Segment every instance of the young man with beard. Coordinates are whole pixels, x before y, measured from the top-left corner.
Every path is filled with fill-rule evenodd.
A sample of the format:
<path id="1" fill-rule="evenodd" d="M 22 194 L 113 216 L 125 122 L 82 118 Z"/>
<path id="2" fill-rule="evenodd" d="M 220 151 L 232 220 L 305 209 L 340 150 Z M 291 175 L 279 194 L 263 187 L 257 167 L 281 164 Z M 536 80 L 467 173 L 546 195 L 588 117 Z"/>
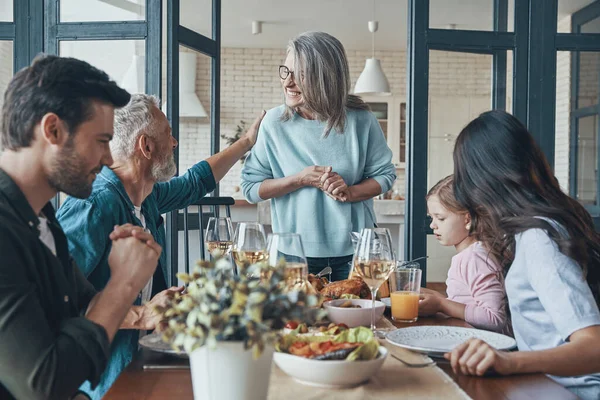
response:
<path id="1" fill-rule="evenodd" d="M 48 201 L 60 191 L 82 199 L 91 193 L 93 181 L 103 166 L 112 164 L 109 142 L 113 135 L 114 110 L 127 104 L 130 96 L 109 79 L 105 73 L 80 60 L 48 56 L 37 58 L 30 66 L 18 72 L 8 86 L 2 111 L 0 170 L 0 302 L 0 398 L 35 399 L 67 399 L 79 397 L 77 389 L 85 380 L 97 383 L 108 360 L 110 345 L 119 327 L 130 328 L 124 320 L 133 301 L 154 272 L 162 249 L 147 233 L 130 226 L 107 230 L 105 240 L 112 243 L 107 265 L 111 272 L 111 278 L 100 293 L 85 279 L 69 255 L 67 240 L 54 215 L 54 209 Z"/>
<path id="2" fill-rule="evenodd" d="M 143 227 L 160 245 L 165 246 L 165 233 L 161 214 L 184 208 L 213 190 L 216 184 L 241 157 L 254 145 L 262 116 L 258 117 L 245 135 L 229 148 L 194 165 L 182 176 L 173 178 L 177 170 L 173 152 L 177 144 L 166 117 L 159 108 L 159 102 L 155 97 L 143 94 L 134 94 L 128 104 L 115 112 L 114 137 L 110 144 L 114 161 L 112 165 L 103 169 L 94 183 L 92 194 L 86 199 L 68 198 L 58 211 L 57 216 L 68 237 L 70 250 L 85 276 L 99 290 L 109 282 L 111 271 L 106 260 L 111 248 L 111 242 L 105 238 L 115 225 L 128 223 Z M 109 365 L 97 388 L 93 391 L 87 383 L 81 388 L 94 399 L 100 399 L 131 360 L 137 350 L 139 335 L 137 331 L 120 331 L 115 339 Z M 136 304 L 145 304 L 153 294 L 166 289 L 167 275 L 166 255 L 162 253 L 157 270 L 137 298 Z"/>

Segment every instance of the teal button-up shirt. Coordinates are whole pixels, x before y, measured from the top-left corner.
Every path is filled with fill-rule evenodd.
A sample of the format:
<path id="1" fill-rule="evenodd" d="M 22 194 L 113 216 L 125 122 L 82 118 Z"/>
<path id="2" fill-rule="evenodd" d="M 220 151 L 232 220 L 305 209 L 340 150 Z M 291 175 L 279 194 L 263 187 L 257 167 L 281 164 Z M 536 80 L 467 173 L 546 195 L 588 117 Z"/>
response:
<path id="1" fill-rule="evenodd" d="M 86 199 L 68 198 L 58 211 L 57 217 L 68 239 L 70 252 L 80 269 L 97 290 L 103 290 L 110 278 L 110 270 L 107 259 L 111 249 L 110 234 L 115 226 L 127 223 L 141 226 L 141 221 L 135 216 L 134 207 L 120 180 L 112 170 L 105 166 L 94 183 L 92 194 Z M 146 226 L 158 244 L 165 248 L 166 239 L 161 214 L 184 208 L 213 190 L 216 185 L 211 169 L 207 162 L 202 161 L 189 169 L 184 175 L 174 178 L 167 182 L 155 184 L 152 192 L 141 205 L 141 212 L 145 219 Z M 111 346 L 111 355 L 107 368 L 95 390 L 92 391 L 88 382 L 81 387 L 94 399 L 100 399 L 106 392 L 121 372 L 131 361 L 138 348 L 139 330 L 119 330 Z M 168 275 L 166 259 L 166 251 L 162 251 L 153 282 L 153 294 L 165 289 Z"/>

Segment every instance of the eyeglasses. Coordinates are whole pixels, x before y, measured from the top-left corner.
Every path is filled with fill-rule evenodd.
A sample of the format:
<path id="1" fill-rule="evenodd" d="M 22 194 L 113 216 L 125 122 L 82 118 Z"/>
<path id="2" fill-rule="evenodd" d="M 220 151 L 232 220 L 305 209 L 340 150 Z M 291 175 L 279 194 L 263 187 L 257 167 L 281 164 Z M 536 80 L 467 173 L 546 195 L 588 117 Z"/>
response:
<path id="1" fill-rule="evenodd" d="M 284 65 L 280 65 L 279 68 L 279 76 L 282 80 L 286 80 L 290 74 L 294 74 L 294 72 L 290 70 Z"/>

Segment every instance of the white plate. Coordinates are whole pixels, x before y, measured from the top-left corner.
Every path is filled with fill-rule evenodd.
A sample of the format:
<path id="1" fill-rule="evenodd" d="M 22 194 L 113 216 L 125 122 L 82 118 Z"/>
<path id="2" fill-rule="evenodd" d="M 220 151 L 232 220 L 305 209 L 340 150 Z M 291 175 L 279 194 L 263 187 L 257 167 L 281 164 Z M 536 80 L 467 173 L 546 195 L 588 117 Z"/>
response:
<path id="1" fill-rule="evenodd" d="M 384 347 L 380 345 L 378 357 L 374 360 L 364 361 L 328 360 L 315 360 L 289 354 L 285 353 L 275 352 L 273 360 L 278 367 L 295 380 L 306 385 L 330 388 L 347 388 L 357 386 L 367 381 L 379 371 L 389 351 Z"/>
<path id="2" fill-rule="evenodd" d="M 380 301 L 385 304 L 386 307 L 389 308 L 391 307 L 391 301 L 390 297 L 384 297 L 386 298 L 381 298 Z"/>
<path id="3" fill-rule="evenodd" d="M 415 327 L 402 328 L 389 332 L 386 336 L 387 341 L 397 346 L 405 348 L 410 350 L 435 356 L 441 356 L 445 353 L 450 351 L 458 345 L 471 338 L 479 338 L 498 350 L 510 350 L 516 347 L 516 341 L 512 338 L 498 333 L 475 329 L 456 327 L 430 326 L 413 326 Z"/>
<path id="4" fill-rule="evenodd" d="M 181 357 L 188 357 L 187 353 L 174 350 L 170 345 L 162 341 L 161 334 L 155 333 L 143 336 L 139 341 L 140 346 L 151 350 L 157 352 L 171 354 Z"/>

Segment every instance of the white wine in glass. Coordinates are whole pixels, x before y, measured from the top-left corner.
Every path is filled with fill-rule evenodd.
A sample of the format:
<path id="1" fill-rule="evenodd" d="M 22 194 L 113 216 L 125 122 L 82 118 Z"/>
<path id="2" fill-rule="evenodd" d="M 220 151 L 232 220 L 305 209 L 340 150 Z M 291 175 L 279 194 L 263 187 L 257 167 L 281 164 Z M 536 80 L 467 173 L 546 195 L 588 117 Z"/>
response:
<path id="1" fill-rule="evenodd" d="M 375 326 L 374 313 L 375 299 L 379 288 L 389 277 L 395 268 L 395 260 L 390 233 L 388 229 L 382 228 L 365 228 L 361 232 L 356 248 L 353 261 L 353 272 L 362 278 L 369 287 L 371 291 L 372 301 L 371 308 L 371 330 L 378 336 L 379 336 Z"/>
<path id="2" fill-rule="evenodd" d="M 354 270 L 358 275 L 362 277 L 366 284 L 370 287 L 375 287 L 379 288 L 389 277 L 394 270 L 395 262 L 386 260 L 374 260 L 370 261 L 357 261 L 354 265 Z"/>
<path id="3" fill-rule="evenodd" d="M 240 274 L 245 266 L 260 262 L 267 260 L 266 242 L 266 238 L 263 226 L 255 222 L 239 222 L 236 227 L 233 242 L 232 251 L 233 259 Z"/>
<path id="4" fill-rule="evenodd" d="M 208 222 L 205 237 L 205 243 L 210 255 L 212 256 L 213 252 L 218 249 L 223 256 L 228 256 L 231 251 L 233 243 L 233 232 L 231 220 L 227 217 L 211 217 Z"/>
<path id="5" fill-rule="evenodd" d="M 285 264 L 285 273 L 286 291 L 290 292 L 299 291 L 309 294 L 316 294 L 316 292 L 308 280 L 308 267 L 300 234 L 290 233 L 276 233 L 269 235 L 267 249 L 269 256 L 269 264 L 276 268 L 282 260 Z"/>
<path id="6" fill-rule="evenodd" d="M 212 254 L 215 250 L 219 249 L 221 253 L 221 254 L 226 255 L 230 253 L 232 248 L 233 242 L 231 241 L 209 241 L 205 243 L 210 254 Z"/>
<path id="7" fill-rule="evenodd" d="M 233 254 L 234 261 L 240 268 L 243 264 L 245 262 L 251 265 L 260 262 L 267 260 L 267 254 L 266 250 L 235 250 L 231 253 Z"/>

